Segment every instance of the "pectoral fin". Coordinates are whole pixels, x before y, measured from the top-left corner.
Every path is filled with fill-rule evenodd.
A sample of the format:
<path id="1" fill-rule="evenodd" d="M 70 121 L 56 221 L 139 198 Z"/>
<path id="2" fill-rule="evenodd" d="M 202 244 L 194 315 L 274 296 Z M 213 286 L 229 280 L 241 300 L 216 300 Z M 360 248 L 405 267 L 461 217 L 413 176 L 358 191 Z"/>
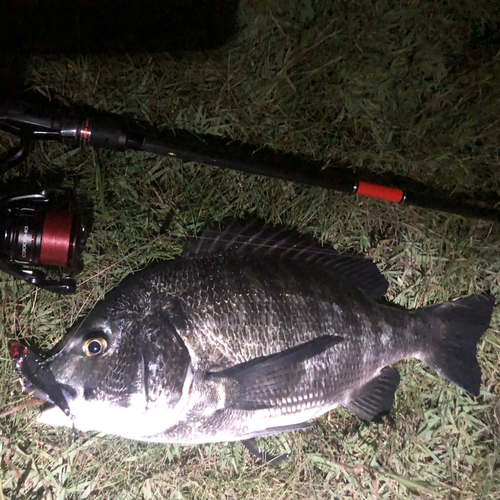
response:
<path id="1" fill-rule="evenodd" d="M 316 356 L 342 341 L 342 337 L 325 335 L 311 341 L 272 355 L 257 358 L 222 371 L 209 373 L 207 380 L 225 383 L 228 393 L 226 397 L 226 408 L 230 408 L 246 410 L 254 410 L 281 406 L 286 398 L 291 398 L 304 373 L 303 362 Z"/>
<path id="2" fill-rule="evenodd" d="M 349 403 L 345 407 L 357 415 L 364 420 L 373 421 L 387 413 L 391 410 L 394 400 L 395 392 L 400 381 L 399 371 L 385 366 L 381 371 L 379 375 L 363 386 Z"/>

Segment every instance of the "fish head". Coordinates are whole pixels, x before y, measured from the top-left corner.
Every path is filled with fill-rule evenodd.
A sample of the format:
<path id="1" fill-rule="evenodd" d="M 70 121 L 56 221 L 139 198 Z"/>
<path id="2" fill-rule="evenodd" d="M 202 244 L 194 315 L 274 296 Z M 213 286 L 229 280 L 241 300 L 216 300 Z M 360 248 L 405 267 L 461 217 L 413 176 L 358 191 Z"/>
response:
<path id="1" fill-rule="evenodd" d="M 94 399 L 122 401 L 131 393 L 140 388 L 140 373 L 142 366 L 142 351 L 132 324 L 107 319 L 91 318 L 68 332 L 62 343 L 56 346 L 54 354 L 46 361 L 56 381 L 63 386 L 71 393 L 77 391 L 84 391 L 86 399 Z"/>
<path id="2" fill-rule="evenodd" d="M 135 438 L 147 427 L 152 431 L 165 427 L 169 414 L 175 414 L 190 376 L 190 354 L 169 318 L 168 311 L 161 307 L 153 308 L 150 303 L 143 308 L 124 300 L 105 301 L 99 305 L 78 325 L 71 329 L 47 360 L 46 364 L 65 397 L 69 408 L 69 416 L 64 414 L 57 406 L 44 411 L 39 417 L 39 421 L 46 424 L 72 426 L 81 430 L 95 430 Z M 162 411 L 165 416 L 162 423 L 151 420 L 151 415 Z"/>

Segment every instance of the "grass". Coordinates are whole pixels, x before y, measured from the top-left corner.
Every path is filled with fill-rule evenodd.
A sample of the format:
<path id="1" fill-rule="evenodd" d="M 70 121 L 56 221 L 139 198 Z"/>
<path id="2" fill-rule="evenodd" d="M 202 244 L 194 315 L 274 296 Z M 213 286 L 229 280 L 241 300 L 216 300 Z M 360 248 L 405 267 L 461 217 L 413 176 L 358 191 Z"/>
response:
<path id="1" fill-rule="evenodd" d="M 500 108 L 499 10 L 489 2 L 349 2 L 268 0 L 241 2 L 239 32 L 223 47 L 212 51 L 126 55 L 30 57 L 25 82 L 35 91 L 112 112 L 127 113 L 162 127 L 182 127 L 197 133 L 215 134 L 370 169 L 406 175 L 436 188 L 479 196 L 486 191 L 499 194 Z M 354 250 L 374 257 L 391 284 L 387 298 L 409 309 L 487 290 L 500 298 L 499 224 L 346 196 L 323 190 L 135 152 L 119 153 L 81 149 L 57 143 L 37 144 L 29 160 L 5 179 L 45 186 L 62 184 L 73 189 L 93 206 L 94 220 L 76 296 L 59 298 L 1 275 L 0 408 L 7 410 L 28 400 L 15 380 L 6 347 L 6 339 L 19 339 L 48 349 L 63 336 L 68 327 L 129 273 L 180 252 L 185 232 L 206 222 L 251 213 L 274 223 L 284 223 L 332 244 L 341 251 Z M 312 430 L 268 439 L 263 444 L 281 453 L 291 450 L 291 459 L 279 468 L 259 465 L 239 443 L 188 447 L 137 443 L 105 435 L 79 434 L 35 425 L 36 409 L 26 408 L 0 420 L 1 490 L 4 499 L 271 499 L 499 499 L 500 495 L 500 351 L 499 315 L 495 310 L 491 328 L 479 344 L 478 355 L 484 376 L 480 397 L 474 400 L 415 361 L 399 364 L 402 380 L 391 416 L 378 425 L 368 425 L 345 411 L 336 411 L 316 421 Z M 11 137 L 2 136 L 2 144 L 10 144 Z"/>

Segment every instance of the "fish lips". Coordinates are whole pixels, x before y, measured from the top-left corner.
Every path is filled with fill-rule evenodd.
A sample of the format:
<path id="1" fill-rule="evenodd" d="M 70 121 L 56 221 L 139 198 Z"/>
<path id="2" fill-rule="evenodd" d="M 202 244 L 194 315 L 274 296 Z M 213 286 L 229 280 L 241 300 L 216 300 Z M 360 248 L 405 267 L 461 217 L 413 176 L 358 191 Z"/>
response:
<path id="1" fill-rule="evenodd" d="M 20 378 L 21 384 L 25 393 L 33 393 L 34 396 L 60 408 L 66 416 L 70 417 L 71 413 L 68 401 L 75 397 L 75 390 L 71 387 L 57 382 L 50 368 L 50 359 L 43 360 L 27 347 L 17 342 L 13 341 L 9 343 L 9 353 L 15 364 L 15 370 Z"/>

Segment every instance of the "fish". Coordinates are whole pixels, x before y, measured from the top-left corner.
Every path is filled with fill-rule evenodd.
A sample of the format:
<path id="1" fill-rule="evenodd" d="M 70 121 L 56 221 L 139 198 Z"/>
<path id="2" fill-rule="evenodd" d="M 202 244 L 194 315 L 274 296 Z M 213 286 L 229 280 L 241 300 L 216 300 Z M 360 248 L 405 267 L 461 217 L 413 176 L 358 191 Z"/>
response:
<path id="1" fill-rule="evenodd" d="M 362 256 L 342 254 L 292 230 L 254 224 L 232 225 L 225 230 L 208 229 L 187 241 L 182 255 L 127 277 L 71 329 L 47 357 L 37 363 L 43 375 L 30 382 L 35 387 L 42 378 L 47 386 L 43 391 L 57 401 L 38 416 L 39 423 L 105 433 L 148 442 L 192 444 L 248 440 L 283 432 L 306 430 L 314 419 L 341 406 L 364 420 L 373 421 L 390 412 L 400 380 L 399 372 L 390 365 L 412 357 L 474 396 L 480 394 L 481 370 L 476 357 L 477 342 L 489 327 L 495 300 L 490 294 L 473 295 L 450 302 L 409 310 L 388 303 L 384 298 L 389 284 L 373 261 Z"/>

